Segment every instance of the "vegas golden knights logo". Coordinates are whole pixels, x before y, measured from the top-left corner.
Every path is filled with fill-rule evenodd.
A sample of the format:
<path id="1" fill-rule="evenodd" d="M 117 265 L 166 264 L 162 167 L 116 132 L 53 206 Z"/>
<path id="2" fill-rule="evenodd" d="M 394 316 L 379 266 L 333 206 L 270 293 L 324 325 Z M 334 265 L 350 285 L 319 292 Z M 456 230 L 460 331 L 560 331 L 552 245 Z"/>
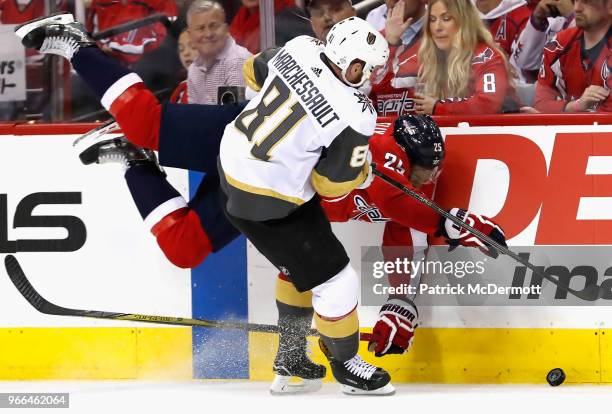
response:
<path id="1" fill-rule="evenodd" d="M 367 41 L 368 45 L 373 45 L 375 43 L 376 37 L 373 33 L 369 32 L 367 36 Z"/>

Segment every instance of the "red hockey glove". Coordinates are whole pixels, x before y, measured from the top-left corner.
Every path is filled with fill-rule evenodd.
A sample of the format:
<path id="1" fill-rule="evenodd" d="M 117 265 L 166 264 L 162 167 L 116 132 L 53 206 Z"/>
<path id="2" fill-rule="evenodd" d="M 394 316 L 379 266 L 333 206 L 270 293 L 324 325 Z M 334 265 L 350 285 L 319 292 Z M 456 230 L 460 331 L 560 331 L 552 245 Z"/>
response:
<path id="1" fill-rule="evenodd" d="M 380 308 L 379 318 L 374 327 L 372 336 L 369 342 L 368 349 L 374 352 L 375 356 L 379 357 L 389 354 L 401 354 L 408 350 L 412 342 L 414 332 L 418 325 L 418 312 L 413 303 L 399 299 L 392 299 Z"/>
<path id="2" fill-rule="evenodd" d="M 443 236 L 450 247 L 449 252 L 460 245 L 468 247 L 477 247 L 485 254 L 496 259 L 499 253 L 496 249 L 464 229 L 459 227 L 449 219 L 443 217 L 440 223 L 440 227 L 436 235 Z M 488 217 L 470 213 L 465 210 L 457 208 L 453 208 L 448 212 L 472 227 L 486 235 L 501 245 L 507 247 L 503 230 Z"/>

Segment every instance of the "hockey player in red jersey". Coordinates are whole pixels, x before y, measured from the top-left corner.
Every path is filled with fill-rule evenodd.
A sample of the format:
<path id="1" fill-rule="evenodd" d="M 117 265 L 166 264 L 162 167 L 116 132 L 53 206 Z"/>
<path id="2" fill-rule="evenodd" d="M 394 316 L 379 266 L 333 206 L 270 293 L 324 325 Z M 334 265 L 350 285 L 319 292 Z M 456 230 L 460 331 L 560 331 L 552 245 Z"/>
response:
<path id="1" fill-rule="evenodd" d="M 610 91 L 606 86 L 608 67 L 606 63 L 611 54 L 612 42 L 612 20 L 609 14 L 610 7 L 605 0 L 594 0 L 590 1 L 576 0 L 574 4 L 576 27 L 560 31 L 556 37 L 547 43 L 544 48 L 544 57 L 537 82 L 534 106 L 539 112 L 547 113 L 602 111 L 608 107 L 599 105 L 608 98 Z"/>
<path id="2" fill-rule="evenodd" d="M 219 179 L 215 163 L 224 127 L 242 112 L 243 106 L 161 105 L 136 75 L 120 65 L 98 50 L 82 28 L 67 15 L 60 15 L 18 27 L 16 33 L 26 46 L 38 48 L 44 53 L 58 54 L 70 60 L 77 71 L 100 97 L 103 104 L 119 122 L 127 138 L 100 139 L 82 142 L 85 148 L 80 157 L 86 163 L 121 162 L 126 168 L 126 181 L 141 215 L 151 229 L 163 251 L 172 262 L 183 267 L 194 267 L 211 252 L 218 250 L 239 234 L 228 221 L 219 205 Z M 345 198 L 326 200 L 334 206 L 327 213 L 338 220 L 359 219 L 354 213 L 365 203 L 380 210 L 382 217 L 398 223 L 389 226 L 387 243 L 406 243 L 410 225 L 427 233 L 439 230 L 450 243 L 478 247 L 495 256 L 494 251 L 455 229 L 426 208 L 371 176 L 368 182 Z M 381 143 L 372 155 L 374 160 L 385 166 L 387 173 L 407 185 L 423 185 L 434 176 L 443 156 L 441 137 L 435 124 L 427 117 L 405 117 L 380 137 Z M 277 291 L 279 310 L 280 347 L 275 366 L 276 374 L 318 380 L 324 375 L 325 369 L 309 361 L 305 354 L 305 336 L 313 315 L 312 303 L 308 301 L 309 292 L 297 290 L 292 281 L 280 279 Z M 377 354 L 403 352 L 408 346 L 415 327 L 416 310 L 412 304 L 391 302 L 381 309 L 381 318 L 374 328 L 375 339 L 372 344 Z M 150 150 L 159 150 L 160 160 L 165 165 L 208 172 L 195 196 L 188 204 L 165 179 Z M 454 209 L 450 212 L 504 244 L 504 235 L 500 228 L 487 218 Z M 362 368 L 353 372 L 363 382 L 383 375 L 376 367 L 362 361 Z M 261 80 L 265 66 L 257 66 L 253 60 L 250 73 Z M 356 293 L 342 290 L 341 295 L 352 295 Z M 364 110 L 368 110 L 368 102 L 363 100 Z"/>
<path id="3" fill-rule="evenodd" d="M 477 11 L 470 0 L 430 0 L 427 12 L 427 21 L 418 58 L 420 63 L 420 77 L 425 86 L 424 94 L 420 94 L 415 98 L 417 113 L 423 114 L 446 115 L 491 114 L 517 110 L 518 106 L 515 91 L 512 85 L 509 65 L 504 53 L 494 42 L 491 36 L 478 17 Z M 472 55 L 465 55 L 464 50 L 473 50 Z"/>
<path id="4" fill-rule="evenodd" d="M 88 10 L 87 19 L 87 27 L 89 31 L 94 32 L 102 31 L 121 24 L 143 18 L 156 13 L 164 14 L 169 17 L 176 17 L 179 13 L 174 0 L 93 0 Z M 157 48 L 161 43 L 166 35 L 166 30 L 161 23 L 155 23 L 101 40 L 101 45 L 119 59 L 126 63 L 132 63 L 140 59 L 143 54 Z"/>

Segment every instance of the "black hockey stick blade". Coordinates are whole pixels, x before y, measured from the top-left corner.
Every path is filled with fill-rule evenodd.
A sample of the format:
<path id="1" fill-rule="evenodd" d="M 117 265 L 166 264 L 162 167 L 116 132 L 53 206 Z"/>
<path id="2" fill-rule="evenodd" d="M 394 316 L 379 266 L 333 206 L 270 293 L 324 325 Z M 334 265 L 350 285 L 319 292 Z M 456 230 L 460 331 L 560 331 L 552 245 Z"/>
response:
<path id="1" fill-rule="evenodd" d="M 582 290 L 576 290 L 560 282 L 552 276 L 542 271 L 526 259 L 517 254 L 461 220 L 448 212 L 434 202 L 385 174 L 376 168 L 376 164 L 372 163 L 371 166 L 373 174 L 399 190 L 430 208 L 442 216 L 450 220 L 455 224 L 477 237 L 484 242 L 494 248 L 500 253 L 507 255 L 528 268 L 535 274 L 539 276 L 571 294 L 585 301 L 594 301 L 602 297 L 603 289 L 597 284 L 587 286 Z"/>
<path id="2" fill-rule="evenodd" d="M 7 255 L 5 258 L 5 266 L 10 279 L 21 294 L 35 309 L 42 313 L 57 315 L 63 315 L 69 310 L 55 305 L 49 302 L 41 296 L 33 287 L 27 278 L 16 258 L 12 255 Z"/>

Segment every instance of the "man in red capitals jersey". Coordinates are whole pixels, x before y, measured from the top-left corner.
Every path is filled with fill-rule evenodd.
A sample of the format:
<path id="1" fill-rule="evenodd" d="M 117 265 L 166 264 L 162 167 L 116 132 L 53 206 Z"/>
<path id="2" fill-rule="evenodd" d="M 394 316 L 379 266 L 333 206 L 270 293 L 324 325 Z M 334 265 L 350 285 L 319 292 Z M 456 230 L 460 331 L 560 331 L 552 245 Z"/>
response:
<path id="1" fill-rule="evenodd" d="M 576 27 L 559 32 L 556 37 L 547 43 L 544 48 L 544 57 L 536 87 L 534 106 L 538 111 L 546 113 L 601 111 L 600 104 L 608 98 L 610 91 L 605 87 L 607 78 L 608 67 L 606 63 L 611 53 L 612 41 L 612 20 L 609 13 L 610 7 L 607 0 L 575 0 L 574 7 Z"/>
<path id="2" fill-rule="evenodd" d="M 93 0 L 88 10 L 86 28 L 91 32 L 97 32 L 128 22 L 140 19 L 156 13 L 162 13 L 169 17 L 176 17 L 179 13 L 174 0 Z M 101 40 L 101 44 L 105 50 L 110 52 L 125 63 L 132 63 L 140 59 L 143 54 L 157 48 L 161 43 L 166 35 L 166 28 L 160 23 L 145 26 Z"/>
<path id="3" fill-rule="evenodd" d="M 524 0 L 476 0 L 475 3 L 479 11 L 482 21 L 486 24 L 494 39 L 505 52 L 508 57 L 512 54 L 513 45 L 526 24 L 531 14 L 531 11 Z"/>
<path id="4" fill-rule="evenodd" d="M 396 116 L 415 112 L 415 107 L 413 99 L 415 87 L 418 82 L 418 73 L 419 65 L 417 56 L 420 45 L 425 12 L 425 0 L 398 0 L 387 12 L 385 29 L 383 33 L 389 44 L 390 56 L 386 65 L 374 71 L 370 79 L 370 87 L 369 95 L 373 102 L 379 116 Z"/>

